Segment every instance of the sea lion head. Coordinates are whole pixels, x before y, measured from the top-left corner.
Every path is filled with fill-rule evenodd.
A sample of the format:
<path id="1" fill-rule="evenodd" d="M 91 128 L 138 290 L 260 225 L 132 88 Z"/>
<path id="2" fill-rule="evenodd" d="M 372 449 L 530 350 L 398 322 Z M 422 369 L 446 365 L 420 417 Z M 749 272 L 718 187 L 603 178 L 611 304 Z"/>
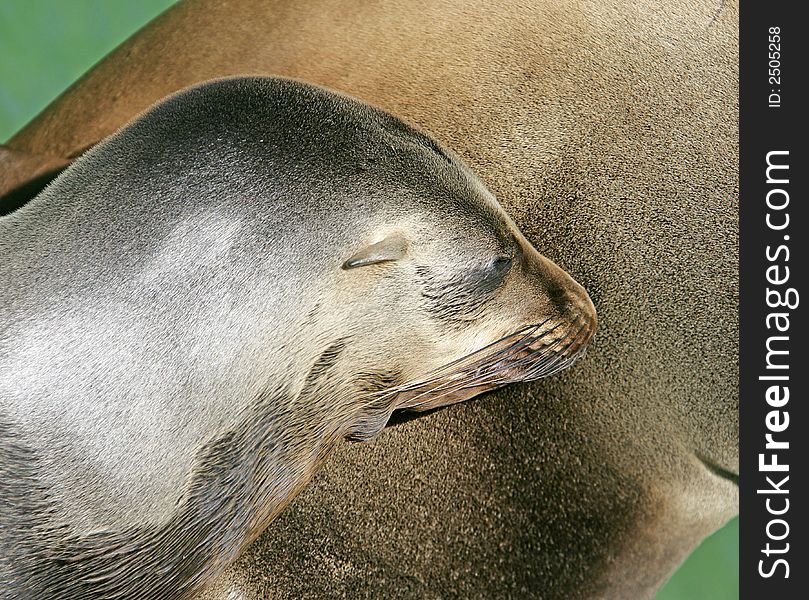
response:
<path id="1" fill-rule="evenodd" d="M 220 79 L 181 92 L 156 106 L 124 131 L 104 154 L 147 161 L 130 196 L 150 197 L 161 187 L 177 198 L 178 207 L 165 212 L 190 213 L 168 238 L 189 237 L 188 230 L 204 231 L 206 222 L 233 224 L 238 233 L 229 240 L 231 250 L 221 266 L 252 287 L 251 294 L 267 307 L 264 314 L 242 313 L 267 324 L 253 333 L 265 350 L 257 361 L 267 366 L 289 362 L 277 350 L 295 348 L 296 363 L 273 376 L 305 381 L 304 390 L 325 389 L 321 378 L 353 400 L 331 414 L 355 438 L 369 438 L 381 429 L 395 409 L 426 410 L 457 402 L 508 383 L 539 378 L 568 367 L 583 351 L 596 329 L 596 312 L 585 290 L 566 273 L 532 247 L 485 186 L 453 152 L 396 117 L 352 98 L 298 81 L 263 77 Z M 210 243 L 196 240 L 202 254 Z"/>
<path id="2" fill-rule="evenodd" d="M 540 378 L 567 368 L 582 353 L 596 330 L 596 312 L 587 292 L 571 277 L 529 243 L 486 187 L 452 151 L 392 115 L 345 96 L 292 80 L 223 80 L 197 89 L 213 97 L 239 88 L 239 99 L 219 99 L 217 105 L 275 106 L 266 122 L 281 123 L 268 133 L 265 124 L 251 131 L 252 138 L 290 141 L 279 174 L 277 157 L 261 163 L 287 183 L 283 196 L 306 196 L 306 245 L 293 241 L 291 254 L 312 266 L 305 293 L 297 297 L 311 308 L 297 339 L 328 339 L 306 380 L 324 372 L 323 364 L 342 374 L 337 380 L 350 383 L 353 402 L 347 427 L 351 438 L 366 439 L 376 434 L 396 409 L 423 411 L 457 402 L 509 383 Z M 272 101 L 249 101 L 256 90 L 272 90 Z M 294 192 L 295 180 L 306 182 L 306 192 Z M 254 114 L 257 110 L 245 107 L 241 114 Z"/>
<path id="3" fill-rule="evenodd" d="M 388 209 L 358 232 L 358 248 L 342 265 L 342 283 L 360 294 L 349 309 L 351 322 L 357 324 L 354 335 L 369 336 L 359 347 L 368 348 L 368 356 L 356 361 L 362 366 L 356 375 L 359 392 L 372 391 L 391 402 L 391 408 L 422 411 L 454 403 L 511 382 L 532 380 L 552 374 L 569 366 L 586 347 L 596 328 L 595 310 L 585 290 L 553 262 L 541 255 L 527 240 L 480 181 L 454 155 L 416 132 L 409 132 L 415 148 L 412 160 L 421 175 L 418 191 L 406 203 L 400 194 L 398 209 Z"/>

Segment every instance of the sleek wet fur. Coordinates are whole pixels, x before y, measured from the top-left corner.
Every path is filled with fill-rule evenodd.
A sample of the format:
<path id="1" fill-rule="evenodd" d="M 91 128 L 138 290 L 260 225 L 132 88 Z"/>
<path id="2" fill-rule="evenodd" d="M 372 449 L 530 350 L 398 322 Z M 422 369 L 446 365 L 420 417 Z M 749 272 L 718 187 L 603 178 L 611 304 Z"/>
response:
<path id="1" fill-rule="evenodd" d="M 692 0 L 380 1 L 349 5 L 331 0 L 191 0 L 171 9 L 115 51 L 8 143 L 18 153 L 71 157 L 165 95 L 200 80 L 237 73 L 276 73 L 304 79 L 346 91 L 398 114 L 449 144 L 483 178 L 528 238 L 584 284 L 598 306 L 601 330 L 587 358 L 573 372 L 529 385 L 511 386 L 482 399 L 393 428 L 373 446 L 341 445 L 314 482 L 220 582 L 218 598 L 384 597 L 543 598 L 649 598 L 696 545 L 738 511 L 737 317 L 738 13 L 736 0 Z"/>
<path id="2" fill-rule="evenodd" d="M 0 220 L 0 481 L 0 597 L 44 599 L 186 598 L 225 570 L 307 482 L 337 439 L 373 439 L 396 409 L 429 410 L 514 382 L 537 379 L 560 371 L 577 359 L 596 329 L 595 311 L 584 289 L 530 246 L 479 180 L 449 151 L 390 115 L 342 95 L 294 81 L 268 78 L 239 78 L 208 83 L 168 98 L 80 159 L 31 202 Z"/>

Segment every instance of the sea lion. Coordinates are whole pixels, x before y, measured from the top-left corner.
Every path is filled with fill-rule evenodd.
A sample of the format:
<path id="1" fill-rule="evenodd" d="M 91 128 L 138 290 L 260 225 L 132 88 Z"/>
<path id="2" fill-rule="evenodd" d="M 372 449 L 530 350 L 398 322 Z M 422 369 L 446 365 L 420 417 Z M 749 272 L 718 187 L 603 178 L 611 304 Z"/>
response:
<path id="1" fill-rule="evenodd" d="M 529 244 L 484 186 L 449 150 L 390 115 L 352 99 L 294 80 L 252 77 L 213 81 L 169 97 L 84 156 L 30 203 L 0 220 L 0 306 L 0 480 L 0 598 L 188 598 L 229 565 L 308 481 L 337 439 L 373 439 L 397 409 L 426 410 L 453 403 L 513 381 L 531 380 L 563 370 L 579 356 L 596 330 L 595 308 L 583 288 Z"/>
<path id="2" fill-rule="evenodd" d="M 315 481 L 232 569 L 222 586 L 248 598 L 353 597 L 535 597 L 554 599 L 650 597 L 704 537 L 738 513 L 738 426 L 738 2 L 706 0 L 665 2 L 616 0 L 467 2 L 462 0 L 377 2 L 351 7 L 333 1 L 193 0 L 178 4 L 118 48 L 8 143 L 26 153 L 67 157 L 80 152 L 161 97 L 195 81 L 236 73 L 284 74 L 342 90 L 391 111 L 448 143 L 487 183 L 527 237 L 586 287 L 598 306 L 601 326 L 595 351 L 572 374 L 505 388 L 480 400 L 393 428 L 372 447 L 341 445 Z"/>

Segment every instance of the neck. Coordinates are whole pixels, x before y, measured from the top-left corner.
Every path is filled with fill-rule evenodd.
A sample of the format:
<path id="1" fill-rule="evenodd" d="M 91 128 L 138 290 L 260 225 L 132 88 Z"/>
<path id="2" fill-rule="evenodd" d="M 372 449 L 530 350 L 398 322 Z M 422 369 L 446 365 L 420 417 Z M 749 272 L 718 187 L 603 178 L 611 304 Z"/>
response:
<path id="1" fill-rule="evenodd" d="M 198 454 L 184 494 L 171 518 L 158 526 L 148 526 L 76 536 L 50 524 L 51 517 L 45 510 L 28 530 L 13 532 L 30 550 L 24 558 L 0 569 L 13 568 L 11 579 L 39 597 L 83 597 L 104 598 L 137 596 L 161 599 L 188 597 L 228 566 L 306 484 L 340 435 L 337 423 L 323 418 L 317 404 L 300 395 L 293 401 L 282 389 L 260 397 L 238 420 L 237 426 L 201 448 Z M 41 544 L 31 548 L 30 539 L 41 540 Z M 32 536 L 31 528 L 37 528 L 37 536 Z"/>

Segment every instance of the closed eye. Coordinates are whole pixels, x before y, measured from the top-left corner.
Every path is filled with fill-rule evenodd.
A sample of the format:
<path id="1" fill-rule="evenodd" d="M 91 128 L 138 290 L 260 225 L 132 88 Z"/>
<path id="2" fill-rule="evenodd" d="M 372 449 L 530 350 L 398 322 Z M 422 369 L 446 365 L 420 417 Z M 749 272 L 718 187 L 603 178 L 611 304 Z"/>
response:
<path id="1" fill-rule="evenodd" d="M 513 257 L 502 255 L 492 259 L 486 264 L 469 272 L 459 274 L 448 279 L 441 278 L 429 267 L 417 267 L 416 271 L 424 287 L 422 293 L 427 302 L 428 310 L 444 319 L 460 321 L 468 321 L 477 317 L 485 304 L 495 296 L 495 292 L 500 288 L 513 263 Z"/>
<path id="2" fill-rule="evenodd" d="M 501 255 L 492 260 L 490 268 L 493 274 L 500 277 L 500 279 L 504 278 L 506 274 L 510 271 L 513 261 L 513 257 L 511 256 Z"/>
<path id="3" fill-rule="evenodd" d="M 512 263 L 512 257 L 503 255 L 495 257 L 485 266 L 470 273 L 467 278 L 467 284 L 476 288 L 479 293 L 491 293 L 501 286 L 505 277 L 511 269 Z"/>

